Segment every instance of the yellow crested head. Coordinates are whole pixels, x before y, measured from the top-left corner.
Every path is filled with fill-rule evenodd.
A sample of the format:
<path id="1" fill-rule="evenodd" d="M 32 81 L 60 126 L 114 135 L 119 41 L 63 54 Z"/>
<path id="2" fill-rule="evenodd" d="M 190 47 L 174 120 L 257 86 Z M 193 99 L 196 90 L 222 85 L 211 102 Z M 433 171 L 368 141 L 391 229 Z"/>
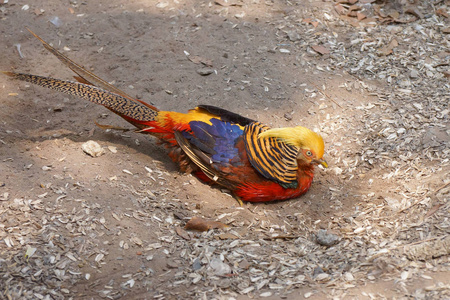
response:
<path id="1" fill-rule="evenodd" d="M 324 152 L 324 142 L 321 136 L 317 133 L 307 128 L 300 126 L 290 128 L 277 128 L 269 129 L 259 134 L 259 138 L 264 138 L 273 137 L 278 139 L 288 144 L 304 149 L 312 151 L 316 159 L 322 159 Z"/>

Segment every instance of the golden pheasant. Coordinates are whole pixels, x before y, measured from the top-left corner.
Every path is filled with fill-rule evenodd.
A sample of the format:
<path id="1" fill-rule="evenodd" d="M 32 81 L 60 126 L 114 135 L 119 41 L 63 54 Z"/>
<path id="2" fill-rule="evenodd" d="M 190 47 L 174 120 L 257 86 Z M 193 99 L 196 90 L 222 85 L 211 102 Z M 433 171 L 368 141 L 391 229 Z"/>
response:
<path id="1" fill-rule="evenodd" d="M 310 188 L 313 178 L 314 165 L 319 164 L 327 168 L 324 158 L 324 142 L 320 135 L 304 127 L 299 126 L 291 128 L 270 128 L 258 122 L 217 107 L 206 105 L 200 105 L 186 113 L 162 111 L 140 100 L 133 98 L 72 61 L 52 47 L 35 34 L 30 31 L 54 55 L 77 74 L 76 78 L 79 82 L 66 81 L 40 76 L 10 72 L 3 72 L 8 76 L 79 97 L 104 106 L 138 128 L 138 132 L 150 134 L 157 137 L 169 147 L 169 155 L 180 167 L 182 171 L 191 172 L 204 182 L 220 185 L 230 190 L 235 196 L 244 201 L 259 202 L 294 198 L 304 193 Z"/>

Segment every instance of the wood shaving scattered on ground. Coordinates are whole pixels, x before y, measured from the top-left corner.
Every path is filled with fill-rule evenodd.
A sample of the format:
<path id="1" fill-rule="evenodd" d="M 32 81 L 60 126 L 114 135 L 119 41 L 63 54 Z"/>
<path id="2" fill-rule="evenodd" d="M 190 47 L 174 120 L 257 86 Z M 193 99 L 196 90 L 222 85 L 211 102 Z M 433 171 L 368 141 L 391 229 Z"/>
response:
<path id="1" fill-rule="evenodd" d="M 322 299 L 389 298 L 442 299 L 450 297 L 449 215 L 450 211 L 449 64 L 448 1 L 415 1 L 416 5 L 397 14 L 394 7 L 376 7 L 367 0 L 363 10 L 352 6 L 362 1 L 317 2 L 293 1 L 218 1 L 210 3 L 169 1 L 143 5 L 104 1 L 101 9 L 89 3 L 68 2 L 69 10 L 56 1 L 36 1 L 28 9 L 0 0 L 0 23 L 9 30 L 1 39 L 11 57 L 0 67 L 67 77 L 48 56 L 44 56 L 22 31 L 24 18 L 34 20 L 26 25 L 62 49 L 69 47 L 74 60 L 127 86 L 141 98 L 164 109 L 184 110 L 206 102 L 261 120 L 272 126 L 306 125 L 324 134 L 329 170 L 318 169 L 311 191 L 297 200 L 266 204 L 246 204 L 241 208 L 229 194 L 202 184 L 189 175 L 181 175 L 157 145 L 141 135 L 114 131 L 124 124 L 105 125 L 102 132 L 90 120 L 98 117 L 111 119 L 102 108 L 0 78 L 2 108 L 0 130 L 0 299 L 142 298 L 167 299 L 235 299 L 243 295 L 253 298 L 276 297 Z M 192 218 L 203 218 L 227 225 L 201 232 L 183 230 Z M 197 60 L 206 65 L 213 61 L 215 69 L 207 76 L 197 76 L 199 66 L 185 59 L 184 50 L 209 58 Z M 109 150 L 94 159 L 82 153 L 81 144 L 93 139 Z M 64 102 L 64 109 L 54 109 L 56 101 Z M 58 15 L 58 24 L 45 21 Z M 107 30 L 117 32 L 117 41 Z M 21 44 L 21 57 L 17 52 L 16 45 Z"/>

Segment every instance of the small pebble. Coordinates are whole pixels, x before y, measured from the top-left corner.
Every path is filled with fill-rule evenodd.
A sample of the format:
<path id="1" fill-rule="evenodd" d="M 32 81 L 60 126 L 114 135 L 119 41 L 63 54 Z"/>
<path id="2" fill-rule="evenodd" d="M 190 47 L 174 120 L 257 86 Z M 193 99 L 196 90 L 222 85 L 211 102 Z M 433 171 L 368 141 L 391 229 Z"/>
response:
<path id="1" fill-rule="evenodd" d="M 104 149 L 96 142 L 91 140 L 86 142 L 82 145 L 82 150 L 89 155 L 93 157 L 97 157 L 102 155 L 105 153 Z"/>
<path id="2" fill-rule="evenodd" d="M 334 245 L 338 243 L 340 239 L 340 237 L 336 235 L 331 233 L 327 233 L 327 230 L 321 229 L 320 229 L 317 234 L 316 236 L 316 240 L 318 244 L 329 247 Z"/>
<path id="3" fill-rule="evenodd" d="M 202 266 L 200 261 L 197 257 L 197 259 L 195 259 L 193 264 L 192 267 L 194 271 L 199 270 Z"/>
<path id="4" fill-rule="evenodd" d="M 206 76 L 211 74 L 214 73 L 214 69 L 206 67 L 207 68 L 202 68 L 197 70 L 197 73 L 203 76 Z"/>
<path id="5" fill-rule="evenodd" d="M 419 76 L 419 74 L 417 70 L 413 69 L 414 70 L 411 70 L 410 74 L 410 78 L 418 78 Z"/>

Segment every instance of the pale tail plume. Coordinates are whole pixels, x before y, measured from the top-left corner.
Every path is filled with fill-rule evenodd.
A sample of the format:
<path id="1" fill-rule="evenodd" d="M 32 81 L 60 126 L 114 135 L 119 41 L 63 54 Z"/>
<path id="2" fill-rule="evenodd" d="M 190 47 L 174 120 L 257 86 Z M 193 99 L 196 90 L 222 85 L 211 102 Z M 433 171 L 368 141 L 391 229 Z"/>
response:
<path id="1" fill-rule="evenodd" d="M 154 121 L 159 112 L 157 108 L 143 101 L 134 98 L 77 64 L 48 44 L 44 40 L 27 28 L 43 45 L 49 51 L 79 76 L 75 77 L 79 82 L 65 81 L 41 76 L 9 72 L 2 72 L 13 78 L 28 82 L 68 94 L 74 95 L 97 104 L 102 105 L 121 116 L 129 122 L 141 129 L 148 127 L 143 123 Z"/>
<path id="2" fill-rule="evenodd" d="M 134 101 L 136 100 L 121 90 L 110 84 L 96 75 L 88 71 L 84 68 L 73 61 L 54 48 L 46 42 L 36 34 L 28 28 L 26 29 L 42 43 L 45 48 L 55 56 L 64 64 L 68 67 L 74 72 L 79 75 L 80 78 L 86 83 L 94 85 L 103 89 L 114 93 L 126 98 L 130 99 Z"/>
<path id="3" fill-rule="evenodd" d="M 79 97 L 97 104 L 103 105 L 112 111 L 122 116 L 130 118 L 136 121 L 144 122 L 153 121 L 159 112 L 156 111 L 148 106 L 116 94 L 91 85 L 84 84 L 76 82 L 60 80 L 41 76 L 18 73 L 10 72 L 2 72 L 5 74 L 13 78 L 31 83 L 71 95 Z"/>

